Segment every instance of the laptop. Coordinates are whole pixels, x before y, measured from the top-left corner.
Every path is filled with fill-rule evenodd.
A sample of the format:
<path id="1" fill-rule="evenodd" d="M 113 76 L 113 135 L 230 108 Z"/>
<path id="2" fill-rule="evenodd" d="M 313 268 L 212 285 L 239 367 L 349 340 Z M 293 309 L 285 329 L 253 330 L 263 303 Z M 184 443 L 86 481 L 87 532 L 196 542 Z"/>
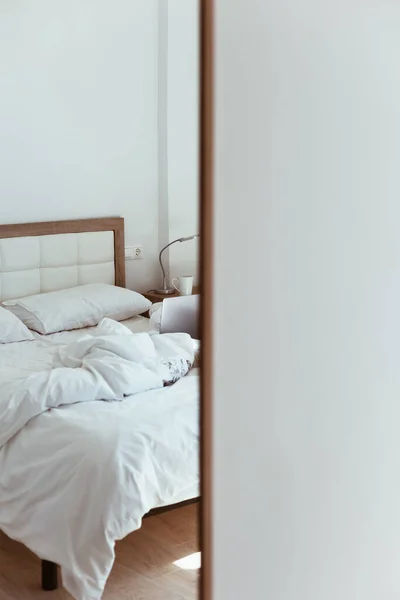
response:
<path id="1" fill-rule="evenodd" d="M 175 333 L 179 332 L 188 333 L 194 339 L 199 339 L 200 334 L 199 321 L 199 295 L 189 295 L 187 296 L 181 296 L 170 298 L 165 298 L 163 302 L 160 327 L 160 333 Z"/>

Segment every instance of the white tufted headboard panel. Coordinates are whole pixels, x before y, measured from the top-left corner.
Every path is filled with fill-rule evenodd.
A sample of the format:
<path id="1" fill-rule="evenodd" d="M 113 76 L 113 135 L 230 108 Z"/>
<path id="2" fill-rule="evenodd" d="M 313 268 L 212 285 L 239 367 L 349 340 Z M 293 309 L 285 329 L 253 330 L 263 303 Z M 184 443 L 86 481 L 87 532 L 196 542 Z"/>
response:
<path id="1" fill-rule="evenodd" d="M 119 236 L 116 240 L 117 229 L 88 231 L 84 229 L 106 229 L 108 223 L 122 222 L 122 245 L 123 243 L 123 219 L 97 219 L 84 221 L 54 222 L 53 229 L 70 229 L 78 231 L 71 232 L 40 235 L 41 228 L 39 223 L 30 235 L 18 237 L 14 235 L 10 237 L 1 235 L 4 231 L 13 226 L 0 226 L 0 297 L 0 302 L 40 293 L 64 289 L 87 283 L 95 283 L 124 284 L 118 278 L 116 272 L 121 270 L 121 265 L 117 265 L 115 250 L 120 254 L 121 238 L 121 227 L 118 227 Z M 18 225 L 13 233 L 26 226 Z"/>

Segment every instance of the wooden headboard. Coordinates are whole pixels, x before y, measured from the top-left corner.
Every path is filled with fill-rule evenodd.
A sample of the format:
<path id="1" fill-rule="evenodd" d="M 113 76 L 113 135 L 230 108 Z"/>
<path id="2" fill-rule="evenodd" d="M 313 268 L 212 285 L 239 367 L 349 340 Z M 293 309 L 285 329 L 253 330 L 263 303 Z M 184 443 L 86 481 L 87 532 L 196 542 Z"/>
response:
<path id="1" fill-rule="evenodd" d="M 63 269 L 67 280 L 71 272 L 71 287 L 74 279 L 74 252 L 77 256 L 75 267 L 83 272 L 85 283 L 96 279 L 96 243 L 101 255 L 103 237 L 107 243 L 107 256 L 104 260 L 109 261 L 108 277 L 113 278 L 116 286 L 125 287 L 124 224 L 124 219 L 119 217 L 103 218 L 0 225 L 0 278 L 4 279 L 3 288 L 18 288 L 19 281 L 23 283 L 22 287 L 29 291 L 23 295 L 37 293 L 38 279 L 43 280 L 39 291 L 49 291 L 46 287 L 51 288 L 53 278 Z M 52 249 L 60 256 L 60 267 L 52 255 Z M 96 232 L 109 232 L 110 236 L 92 236 Z M 82 255 L 89 257 L 81 264 L 78 258 Z M 34 236 L 39 238 L 38 243 L 28 239 Z M 91 235 L 67 235 L 63 239 L 63 234 L 86 234 Z M 5 291 L 0 297 L 7 300 Z M 66 258 L 69 250 L 72 258 Z"/>

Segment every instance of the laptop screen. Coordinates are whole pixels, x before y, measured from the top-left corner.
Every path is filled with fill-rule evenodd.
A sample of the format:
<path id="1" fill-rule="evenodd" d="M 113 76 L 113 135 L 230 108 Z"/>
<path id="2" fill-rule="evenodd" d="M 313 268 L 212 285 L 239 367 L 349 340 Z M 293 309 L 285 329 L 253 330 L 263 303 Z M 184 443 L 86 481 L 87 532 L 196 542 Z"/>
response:
<path id="1" fill-rule="evenodd" d="M 178 333 L 176 332 L 188 333 L 193 339 L 199 339 L 200 334 L 199 321 L 199 295 L 189 295 L 170 298 L 164 298 L 163 303 L 160 331 L 162 333 Z"/>

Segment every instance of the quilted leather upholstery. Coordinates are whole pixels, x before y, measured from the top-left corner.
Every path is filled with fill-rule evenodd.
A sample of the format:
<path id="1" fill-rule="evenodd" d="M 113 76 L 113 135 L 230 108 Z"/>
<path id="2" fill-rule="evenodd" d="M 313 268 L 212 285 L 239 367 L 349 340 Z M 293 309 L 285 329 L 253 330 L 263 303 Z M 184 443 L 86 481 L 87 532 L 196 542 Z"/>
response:
<path id="1" fill-rule="evenodd" d="M 72 234 L 59 234 L 55 235 L 0 239 L 0 301 L 15 299 L 29 295 L 63 289 L 89 283 L 115 283 L 114 252 L 114 236 L 112 231 L 106 232 L 91 232 Z"/>

